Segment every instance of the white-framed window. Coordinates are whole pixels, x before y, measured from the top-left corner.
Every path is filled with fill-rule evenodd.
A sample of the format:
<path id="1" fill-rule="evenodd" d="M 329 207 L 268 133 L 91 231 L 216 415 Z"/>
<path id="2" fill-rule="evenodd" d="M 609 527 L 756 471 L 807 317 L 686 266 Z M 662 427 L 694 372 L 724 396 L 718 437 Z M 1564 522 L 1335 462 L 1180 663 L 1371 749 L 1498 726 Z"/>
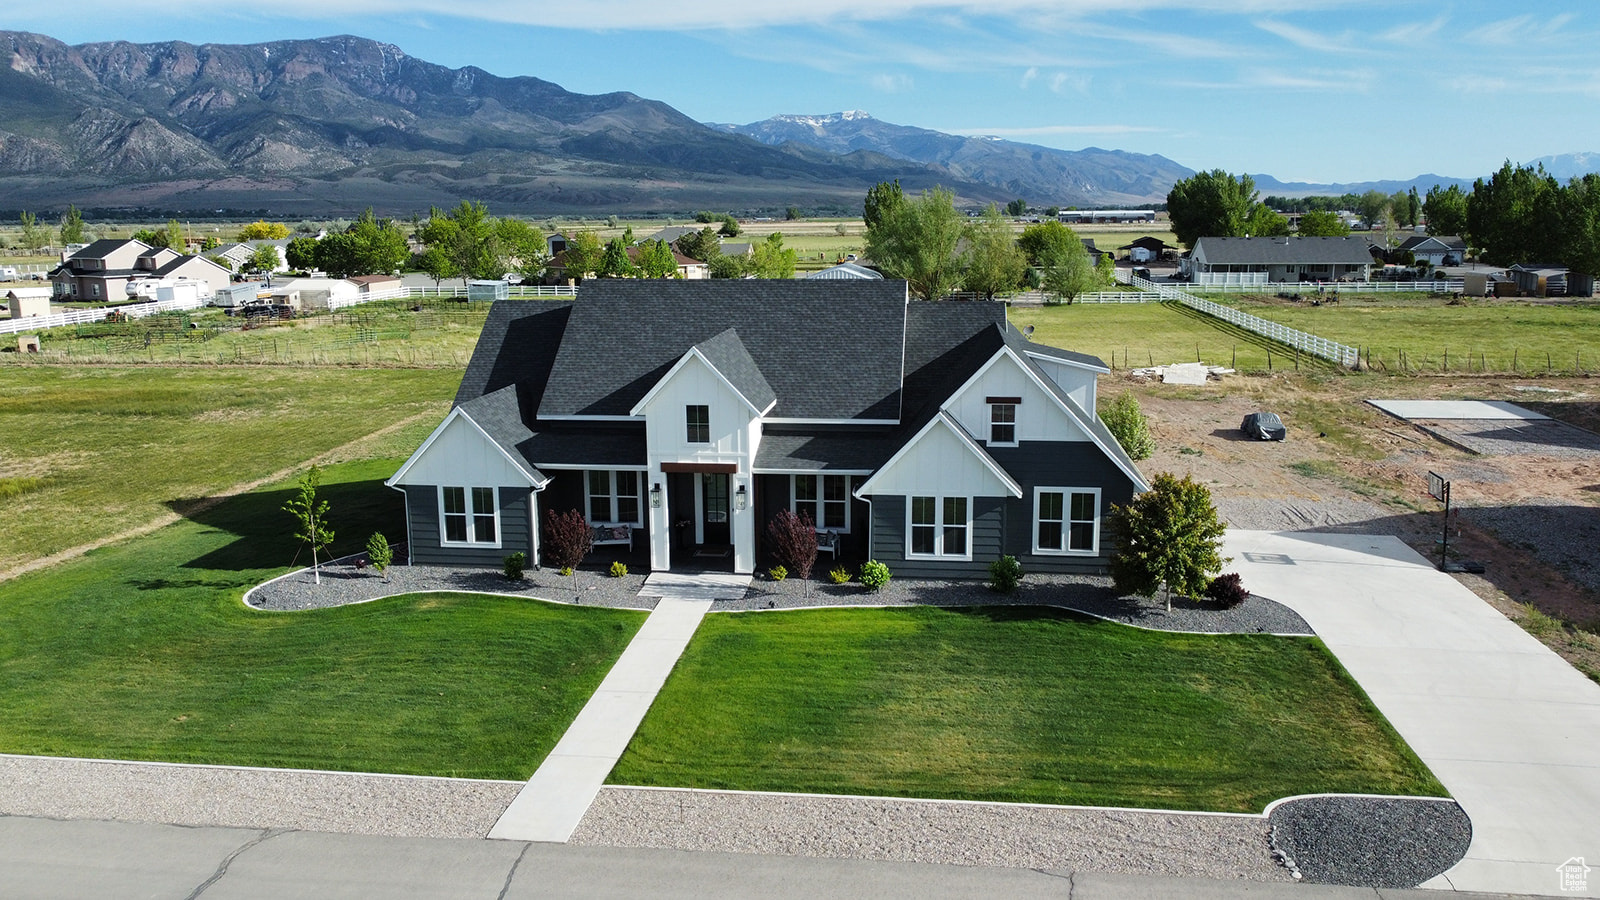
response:
<path id="1" fill-rule="evenodd" d="M 791 510 L 797 514 L 809 516 L 818 529 L 850 532 L 849 475 L 805 475 L 797 474 L 791 476 Z"/>
<path id="2" fill-rule="evenodd" d="M 97 298 L 100 296 L 100 285 L 97 283 L 91 283 L 91 296 Z"/>
<path id="3" fill-rule="evenodd" d="M 907 557 L 971 559 L 970 535 L 971 531 L 971 497 L 914 496 L 909 499 L 907 533 Z"/>
<path id="4" fill-rule="evenodd" d="M 592 523 L 615 523 L 642 526 L 641 512 L 642 506 L 642 474 L 635 471 L 588 470 L 587 477 L 588 520 Z"/>
<path id="5" fill-rule="evenodd" d="M 441 543 L 445 545 L 469 545 L 498 546 L 500 542 L 498 523 L 498 505 L 496 501 L 496 489 L 491 487 L 440 486 Z"/>
<path id="6" fill-rule="evenodd" d="M 686 442 L 691 443 L 710 443 L 709 426 L 709 407 L 705 405 L 686 405 Z"/>
<path id="7" fill-rule="evenodd" d="M 990 429 L 989 444 L 1012 445 L 1017 444 L 1016 427 L 1016 415 L 1019 398 L 989 398 L 990 416 Z"/>
<path id="8" fill-rule="evenodd" d="M 1098 553 L 1101 493 L 1099 488 L 1037 487 L 1035 491 L 1034 518 L 1034 553 L 1039 554 L 1071 554 L 1094 555 Z"/>

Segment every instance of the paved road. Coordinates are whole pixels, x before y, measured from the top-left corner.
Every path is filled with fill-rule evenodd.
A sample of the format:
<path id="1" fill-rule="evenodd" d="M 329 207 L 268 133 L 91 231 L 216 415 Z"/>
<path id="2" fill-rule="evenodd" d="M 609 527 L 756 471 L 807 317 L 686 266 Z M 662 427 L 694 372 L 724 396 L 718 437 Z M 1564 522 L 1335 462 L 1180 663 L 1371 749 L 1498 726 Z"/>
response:
<path id="1" fill-rule="evenodd" d="M 1068 872 L 654 850 L 631 850 L 506 841 L 405 838 L 10 817 L 0 817 L 0 895 L 10 900 L 111 897 L 186 900 L 387 898 L 461 898 L 465 900 L 525 900 L 529 898 L 652 898 L 698 900 L 765 898 L 871 897 L 875 900 L 940 900 L 946 898 L 1117 900 L 1136 898 L 1260 898 L 1264 900 L 1468 897 L 1427 891 L 1384 891 L 1316 886 L 1078 874 Z"/>
<path id="2" fill-rule="evenodd" d="M 1528 893 L 1560 891 L 1558 867 L 1571 858 L 1584 858 L 1592 869 L 1586 887 L 1563 895 L 1600 897 L 1600 687 L 1472 593 L 1392 536 L 1228 531 L 1225 550 L 1248 589 L 1286 604 L 1305 619 L 1472 819 L 1473 839 L 1465 858 L 1428 887 Z"/>

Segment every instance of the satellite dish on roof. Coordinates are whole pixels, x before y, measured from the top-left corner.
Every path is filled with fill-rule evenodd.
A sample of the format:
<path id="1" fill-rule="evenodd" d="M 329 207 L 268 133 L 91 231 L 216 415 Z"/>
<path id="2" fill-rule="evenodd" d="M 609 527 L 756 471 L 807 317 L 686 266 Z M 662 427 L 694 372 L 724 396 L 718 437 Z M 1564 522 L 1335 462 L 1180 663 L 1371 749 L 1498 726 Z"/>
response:
<path id="1" fill-rule="evenodd" d="M 1030 339 L 1034 332 L 1036 326 L 1030 324 L 1023 327 L 1023 334 Z"/>

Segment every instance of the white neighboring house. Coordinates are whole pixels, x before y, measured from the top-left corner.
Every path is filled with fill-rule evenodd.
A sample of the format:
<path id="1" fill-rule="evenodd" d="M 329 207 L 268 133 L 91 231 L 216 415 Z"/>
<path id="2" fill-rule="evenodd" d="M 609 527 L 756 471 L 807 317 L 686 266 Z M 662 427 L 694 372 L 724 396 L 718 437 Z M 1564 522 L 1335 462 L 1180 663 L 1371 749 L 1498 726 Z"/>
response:
<path id="1" fill-rule="evenodd" d="M 1367 281 L 1373 260 L 1368 241 L 1363 237 L 1211 237 L 1199 237 L 1188 257 L 1180 262 L 1180 272 L 1195 284 L 1259 284 L 1291 282 Z"/>
<path id="2" fill-rule="evenodd" d="M 234 273 L 243 275 L 244 267 L 253 257 L 259 247 L 270 246 L 275 249 L 278 257 L 278 264 L 268 274 L 275 274 L 289 271 L 286 255 L 286 247 L 291 239 L 261 240 L 229 244 L 217 248 L 205 255 L 228 259 Z"/>

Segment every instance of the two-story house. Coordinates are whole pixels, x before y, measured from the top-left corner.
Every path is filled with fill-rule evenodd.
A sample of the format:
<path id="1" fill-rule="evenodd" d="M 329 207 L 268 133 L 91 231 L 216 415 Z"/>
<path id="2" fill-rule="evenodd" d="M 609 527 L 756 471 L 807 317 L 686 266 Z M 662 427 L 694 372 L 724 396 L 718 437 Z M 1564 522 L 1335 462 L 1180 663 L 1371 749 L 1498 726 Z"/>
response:
<path id="1" fill-rule="evenodd" d="M 905 281 L 674 281 L 590 280 L 570 302 L 504 301 L 494 304 L 450 414 L 387 483 L 405 493 L 411 562 L 495 566 L 517 550 L 537 559 L 544 511 L 581 510 L 602 536 L 615 535 L 658 572 L 687 564 L 723 566 L 745 574 L 764 564 L 765 524 L 783 508 L 808 516 L 841 556 L 878 559 L 904 575 L 983 577 L 991 560 L 1012 553 L 1033 571 L 1100 571 L 1112 549 L 1102 526 L 1107 511 L 1147 487 L 1136 467 L 1095 415 L 1097 376 L 1109 370 L 1094 357 L 1032 343 L 1008 324 L 1000 304 L 910 301 Z"/>

